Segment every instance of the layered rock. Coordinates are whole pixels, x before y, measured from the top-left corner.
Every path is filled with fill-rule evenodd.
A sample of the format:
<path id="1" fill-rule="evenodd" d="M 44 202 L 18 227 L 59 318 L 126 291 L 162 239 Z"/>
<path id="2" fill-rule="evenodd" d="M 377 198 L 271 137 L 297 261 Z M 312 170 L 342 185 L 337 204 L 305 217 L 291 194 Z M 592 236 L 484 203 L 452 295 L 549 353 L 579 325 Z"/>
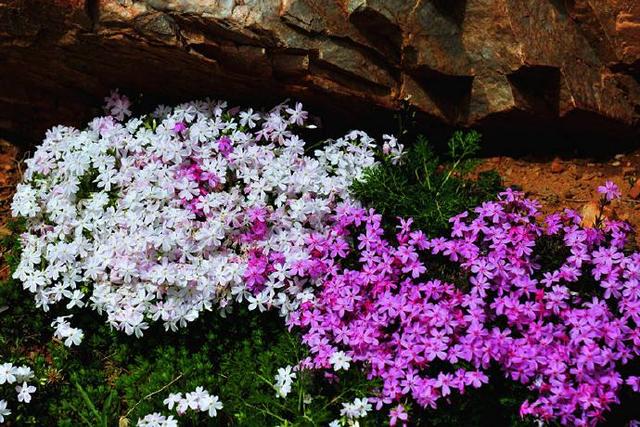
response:
<path id="1" fill-rule="evenodd" d="M 118 87 L 129 93 L 144 93 L 160 99 L 183 99 L 213 95 L 254 103 L 294 97 L 343 117 L 358 117 L 386 109 L 399 109 L 404 100 L 416 109 L 425 122 L 456 126 L 477 126 L 487 130 L 517 127 L 520 132 L 538 132 L 541 126 L 563 131 L 600 131 L 634 140 L 640 119 L 640 2 L 634 0 L 107 0 L 0 0 L 0 131 L 38 140 L 46 127 L 59 122 L 78 123 L 90 116 L 110 88 Z"/>

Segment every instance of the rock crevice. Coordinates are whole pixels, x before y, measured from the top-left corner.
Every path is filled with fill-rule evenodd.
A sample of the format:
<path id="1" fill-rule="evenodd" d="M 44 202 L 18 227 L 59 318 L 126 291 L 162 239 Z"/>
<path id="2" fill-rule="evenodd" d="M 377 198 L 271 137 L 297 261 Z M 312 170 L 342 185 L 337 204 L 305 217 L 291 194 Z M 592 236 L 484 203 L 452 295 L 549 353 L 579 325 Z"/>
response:
<path id="1" fill-rule="evenodd" d="M 59 122 L 77 124 L 95 112 L 91 109 L 114 87 L 163 98 L 182 99 L 209 95 L 258 102 L 294 97 L 321 108 L 361 116 L 376 111 L 398 109 L 404 101 L 415 107 L 425 120 L 445 126 L 475 126 L 491 129 L 497 117 L 519 117 L 518 126 L 538 126 L 542 122 L 561 132 L 578 129 L 580 115 L 604 122 L 608 133 L 635 139 L 640 121 L 640 4 L 635 0 L 416 0 L 218 0 L 0 0 L 0 132 L 37 140 L 45 128 Z"/>

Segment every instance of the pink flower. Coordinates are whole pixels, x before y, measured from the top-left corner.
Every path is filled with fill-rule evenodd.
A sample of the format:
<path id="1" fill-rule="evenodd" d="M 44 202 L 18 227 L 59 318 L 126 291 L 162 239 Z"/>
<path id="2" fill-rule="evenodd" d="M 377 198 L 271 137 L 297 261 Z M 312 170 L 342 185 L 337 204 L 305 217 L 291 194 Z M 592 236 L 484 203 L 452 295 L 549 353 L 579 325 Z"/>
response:
<path id="1" fill-rule="evenodd" d="M 402 405 L 399 405 L 390 411 L 390 426 L 396 426 L 398 421 L 401 421 L 403 425 L 406 425 L 406 421 L 408 420 L 408 415 Z"/>
<path id="2" fill-rule="evenodd" d="M 602 228 L 582 229 L 578 215 L 568 209 L 538 224 L 538 204 L 513 191 L 505 191 L 496 202 L 485 203 L 475 210 L 476 217 L 469 214 L 455 216 L 451 237 L 428 240 L 410 229 L 411 221 L 402 221 L 395 242 L 382 235 L 379 214 L 352 207 L 339 210 L 332 230 L 312 235 L 306 242 L 322 283 L 313 303 L 302 305 L 288 323 L 302 329 L 304 342 L 309 345 L 312 365 L 317 369 L 329 369 L 328 355 L 341 351 L 366 369 L 368 377 L 382 380 L 377 399 L 377 407 L 411 398 L 423 407 L 436 408 L 442 398 L 470 387 L 478 388 L 490 380 L 485 370 L 497 364 L 508 378 L 526 385 L 534 394 L 529 401 L 522 402 L 521 414 L 569 425 L 593 425 L 614 402 L 624 381 L 618 369 L 640 351 L 640 333 L 636 332 L 640 314 L 640 254 L 625 254 L 624 247 L 628 227 L 623 223 L 605 219 Z M 456 285 L 423 277 L 427 271 L 420 267 L 434 255 L 445 256 L 460 269 L 460 277 L 467 277 L 469 282 Z M 553 267 L 540 262 L 539 242 L 552 237 L 563 244 L 568 257 Z M 392 424 L 404 419 L 402 405 L 391 411 Z M 357 246 L 332 250 L 332 246 L 346 238 Z M 639 377 L 631 376 L 625 381 L 634 390 L 640 389 Z M 464 361 L 468 369 L 458 369 L 458 362 Z M 363 228 L 355 228 L 364 220 Z"/>
<path id="3" fill-rule="evenodd" d="M 604 186 L 599 186 L 597 189 L 598 192 L 604 196 L 607 201 L 611 201 L 620 197 L 621 193 L 617 185 L 611 181 L 606 181 Z"/>
<path id="4" fill-rule="evenodd" d="M 233 152 L 233 148 L 231 139 L 230 138 L 225 136 L 221 138 L 217 141 L 218 147 L 219 152 L 225 157 L 226 157 Z"/>

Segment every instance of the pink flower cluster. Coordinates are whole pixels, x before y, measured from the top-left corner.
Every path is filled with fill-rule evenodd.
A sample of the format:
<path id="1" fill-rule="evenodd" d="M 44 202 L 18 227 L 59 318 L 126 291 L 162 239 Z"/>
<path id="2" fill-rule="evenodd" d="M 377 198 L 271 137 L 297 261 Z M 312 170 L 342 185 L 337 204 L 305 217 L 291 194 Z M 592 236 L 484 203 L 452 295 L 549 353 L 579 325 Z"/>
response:
<path id="1" fill-rule="evenodd" d="M 619 391 L 625 382 L 636 391 L 640 385 L 637 377 L 623 378 L 619 369 L 639 354 L 640 340 L 640 253 L 626 254 L 623 250 L 630 228 L 626 223 L 604 219 L 600 228 L 583 228 L 579 215 L 568 209 L 539 222 L 538 204 L 509 189 L 493 201 L 452 218 L 451 237 L 427 239 L 421 231 L 411 230 L 411 220 L 401 221 L 393 243 L 386 236 L 377 213 L 346 205 L 338 211 L 333 227 L 326 235 L 315 234 L 307 239 L 312 257 L 305 265 L 306 273 L 320 277 L 321 285 L 315 300 L 306 302 L 289 318 L 289 326 L 301 328 L 312 355 L 301 366 L 329 370 L 333 353 L 342 352 L 365 368 L 370 378 L 380 378 L 383 384 L 373 401 L 380 407 L 412 397 L 420 406 L 433 408 L 450 394 L 476 388 L 489 381 L 486 372 L 490 365 L 497 364 L 508 378 L 528 386 L 535 397 L 522 403 L 520 414 L 544 421 L 556 420 L 565 425 L 595 425 L 618 400 Z M 437 272 L 430 269 L 442 255 L 452 262 L 462 283 L 452 284 L 437 279 Z M 558 266 L 547 266 L 540 249 L 544 243 L 564 256 Z"/>
<path id="2" fill-rule="evenodd" d="M 223 180 L 214 172 L 203 170 L 202 165 L 202 161 L 195 156 L 188 161 L 182 164 L 176 174 L 176 179 L 186 178 L 190 185 L 186 188 L 181 188 L 178 195 L 182 205 L 200 217 L 205 217 L 210 213 L 206 202 L 208 195 L 221 189 Z M 228 136 L 223 136 L 216 141 L 213 145 L 220 155 L 229 160 L 229 156 L 233 151 L 232 140 Z M 173 130 L 176 134 L 183 135 L 187 129 L 186 125 L 182 121 L 175 125 Z"/>

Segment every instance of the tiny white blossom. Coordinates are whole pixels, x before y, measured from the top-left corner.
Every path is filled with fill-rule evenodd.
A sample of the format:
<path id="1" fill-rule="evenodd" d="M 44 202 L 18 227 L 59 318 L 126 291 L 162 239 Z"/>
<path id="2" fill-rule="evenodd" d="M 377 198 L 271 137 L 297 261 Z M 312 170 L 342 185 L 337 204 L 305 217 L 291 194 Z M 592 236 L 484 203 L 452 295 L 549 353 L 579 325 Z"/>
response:
<path id="1" fill-rule="evenodd" d="M 0 385 L 6 383 L 13 384 L 16 380 L 15 372 L 16 370 L 11 363 L 4 363 L 0 365 Z"/>
<path id="2" fill-rule="evenodd" d="M 351 357 L 347 355 L 342 351 L 334 352 L 330 358 L 330 362 L 333 366 L 334 371 L 338 371 L 342 369 L 348 370 L 350 366 Z"/>
<path id="3" fill-rule="evenodd" d="M 163 402 L 168 408 L 169 410 L 173 410 L 174 406 L 182 399 L 182 394 L 180 393 L 170 393 L 169 395 Z"/>
<path id="4" fill-rule="evenodd" d="M 7 402 L 4 400 L 0 399 L 0 423 L 2 423 L 5 421 L 5 417 L 11 414 L 11 410 L 7 408 Z"/>
<path id="5" fill-rule="evenodd" d="M 284 398 L 291 392 L 293 381 L 296 377 L 296 373 L 292 371 L 293 367 L 289 365 L 283 368 L 279 368 L 277 373 L 275 377 L 276 382 L 274 386 L 276 390 L 276 396 Z"/>
<path id="6" fill-rule="evenodd" d="M 223 409 L 223 404 L 219 400 L 218 396 L 211 396 L 211 399 L 208 410 L 208 413 L 210 417 L 216 417 L 217 415 L 217 411 Z"/>
<path id="7" fill-rule="evenodd" d="M 20 386 L 16 386 L 16 391 L 18 394 L 17 398 L 19 402 L 29 403 L 32 399 L 31 394 L 35 392 L 37 387 L 29 385 L 25 382 Z"/>
<path id="8" fill-rule="evenodd" d="M 136 423 L 137 427 L 177 427 L 178 425 L 177 421 L 171 415 L 167 417 L 159 413 L 151 413 L 140 419 Z"/>

